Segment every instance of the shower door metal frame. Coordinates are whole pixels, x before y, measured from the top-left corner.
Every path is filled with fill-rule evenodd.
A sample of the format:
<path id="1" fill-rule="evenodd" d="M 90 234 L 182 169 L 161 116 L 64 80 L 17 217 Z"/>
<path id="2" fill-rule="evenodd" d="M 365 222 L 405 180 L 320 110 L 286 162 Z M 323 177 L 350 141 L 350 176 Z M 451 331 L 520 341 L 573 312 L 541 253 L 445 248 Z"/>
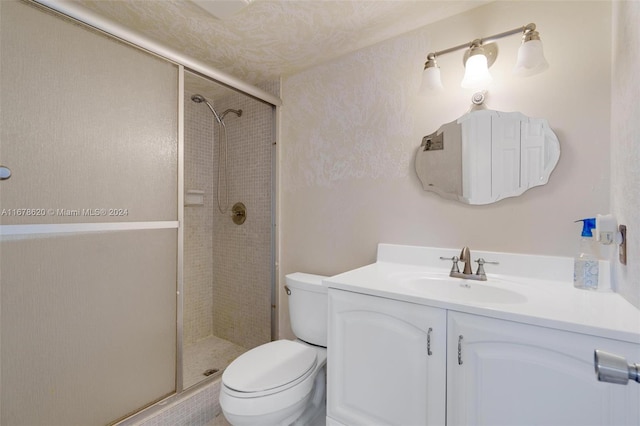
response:
<path id="1" fill-rule="evenodd" d="M 184 307 L 183 302 L 184 298 L 183 293 L 184 283 L 183 279 L 184 271 L 184 267 L 183 263 L 184 259 L 184 124 L 185 120 L 184 115 L 184 66 L 179 64 L 178 77 L 178 154 L 178 209 L 177 213 L 178 221 L 177 258 L 176 297 L 176 395 L 182 394 L 184 385 L 183 374 L 183 323 Z"/>
<path id="2" fill-rule="evenodd" d="M 279 111 L 280 106 L 272 105 L 273 127 L 272 132 L 271 169 L 271 235 L 270 239 L 271 261 L 271 338 L 272 341 L 279 339 L 278 316 L 279 309 L 278 300 L 278 282 L 279 266 L 277 217 L 278 183 L 278 161 Z"/>

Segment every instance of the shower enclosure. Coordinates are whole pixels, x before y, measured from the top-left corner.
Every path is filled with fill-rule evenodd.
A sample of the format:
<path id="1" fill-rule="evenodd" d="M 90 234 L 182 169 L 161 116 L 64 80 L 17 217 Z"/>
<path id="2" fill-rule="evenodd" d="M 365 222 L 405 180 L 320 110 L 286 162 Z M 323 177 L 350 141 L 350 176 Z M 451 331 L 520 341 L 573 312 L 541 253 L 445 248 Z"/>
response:
<path id="1" fill-rule="evenodd" d="M 0 4 L 0 164 L 12 173 L 0 176 L 0 419 L 1 425 L 107 425 L 172 396 L 225 368 L 237 355 L 272 338 L 274 265 L 273 202 L 275 121 L 274 106 L 187 71 L 183 67 L 24 1 L 2 0 Z M 233 209 L 217 209 L 218 167 L 226 163 L 220 198 L 246 205 L 246 220 L 240 226 L 233 223 Z M 226 129 L 226 161 L 219 160 L 220 124 L 205 104 L 191 101 L 193 94 L 202 94 L 219 113 Z M 265 91 L 278 92 L 277 83 L 263 85 Z"/>
<path id="2" fill-rule="evenodd" d="M 209 376 L 218 374 L 236 357 L 247 350 L 272 340 L 273 238 L 273 155 L 275 136 L 273 107 L 255 99 L 192 73 L 186 72 L 184 100 L 185 119 L 184 238 L 183 373 L 185 389 Z M 241 202 L 246 208 L 246 220 L 238 225 L 233 220 L 233 206 Z M 279 89 L 276 82 L 262 88 L 273 93 Z"/>

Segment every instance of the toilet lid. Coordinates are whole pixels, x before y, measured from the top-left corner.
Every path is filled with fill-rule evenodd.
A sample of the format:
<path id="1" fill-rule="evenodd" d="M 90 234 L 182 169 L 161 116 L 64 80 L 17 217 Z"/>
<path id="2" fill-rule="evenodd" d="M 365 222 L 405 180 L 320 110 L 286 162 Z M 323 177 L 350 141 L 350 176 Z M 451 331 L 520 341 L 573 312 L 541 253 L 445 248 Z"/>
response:
<path id="1" fill-rule="evenodd" d="M 302 376 L 316 365 L 316 350 L 309 346 L 294 341 L 284 340 L 278 340 L 257 347 L 243 354 L 235 360 L 225 369 L 222 379 L 225 386 L 240 392 L 258 392 L 280 387 L 297 379 Z"/>

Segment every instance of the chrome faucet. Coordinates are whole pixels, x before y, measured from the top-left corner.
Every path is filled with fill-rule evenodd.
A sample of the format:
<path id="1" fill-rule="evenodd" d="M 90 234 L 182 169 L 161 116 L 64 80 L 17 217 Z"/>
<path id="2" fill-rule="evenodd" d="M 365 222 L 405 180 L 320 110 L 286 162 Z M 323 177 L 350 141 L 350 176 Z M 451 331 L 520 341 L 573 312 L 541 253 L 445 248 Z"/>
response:
<path id="1" fill-rule="evenodd" d="M 440 257 L 441 260 L 451 260 L 453 263 L 449 276 L 451 277 L 475 280 L 486 281 L 487 277 L 484 268 L 484 264 L 498 264 L 498 262 L 494 262 L 486 261 L 482 258 L 477 259 L 478 267 L 475 275 L 472 271 L 471 264 L 472 261 L 470 249 L 465 246 L 462 250 L 459 257 L 455 256 L 451 258 L 444 257 Z M 462 272 L 459 271 L 458 265 L 458 261 L 464 262 L 465 264 Z"/>
<path id="2" fill-rule="evenodd" d="M 465 263 L 462 274 L 468 275 L 472 274 L 471 263 L 471 255 L 470 250 L 467 246 L 463 247 L 463 248 L 459 257 L 459 260 Z"/>

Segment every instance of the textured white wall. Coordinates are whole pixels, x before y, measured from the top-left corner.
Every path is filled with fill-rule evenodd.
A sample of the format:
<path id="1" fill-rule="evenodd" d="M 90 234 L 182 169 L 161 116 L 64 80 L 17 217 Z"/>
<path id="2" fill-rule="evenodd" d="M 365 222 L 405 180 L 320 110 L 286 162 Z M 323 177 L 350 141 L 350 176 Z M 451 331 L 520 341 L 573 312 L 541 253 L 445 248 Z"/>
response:
<path id="1" fill-rule="evenodd" d="M 640 220 L 640 102 L 637 98 L 640 93 L 640 52 L 637 45 L 640 40 L 640 1 L 625 1 L 613 3 L 612 97 L 611 142 L 611 198 L 612 210 L 617 217 L 619 222 L 627 225 L 628 237 L 627 267 L 615 262 L 614 271 L 618 285 L 618 291 L 640 309 L 640 239 L 639 234 Z"/>
<path id="2" fill-rule="evenodd" d="M 286 273 L 297 271 L 334 274 L 374 261 L 378 242 L 448 247 L 469 246 L 473 249 L 570 256 L 575 253 L 579 231 L 576 219 L 609 211 L 609 177 L 611 66 L 607 57 L 593 55 L 611 50 L 611 4 L 606 2 L 494 2 L 283 79 L 282 91 L 280 173 L 280 283 Z M 417 97 L 422 66 L 427 53 L 534 22 L 541 33 L 550 70 L 524 80 L 511 76 L 520 40 L 517 35 L 499 41 L 500 56 L 491 69 L 495 82 L 489 87 L 488 104 L 492 109 L 522 112 L 529 116 L 547 118 L 561 141 L 562 157 L 547 186 L 531 189 L 522 196 L 487 206 L 466 206 L 423 191 L 413 169 L 414 153 L 422 137 L 467 111 L 472 92 L 458 87 L 463 74 L 462 53 L 447 54 L 439 59 L 446 91 L 436 98 Z M 288 336 L 286 301 L 281 298 L 281 335 Z"/>

